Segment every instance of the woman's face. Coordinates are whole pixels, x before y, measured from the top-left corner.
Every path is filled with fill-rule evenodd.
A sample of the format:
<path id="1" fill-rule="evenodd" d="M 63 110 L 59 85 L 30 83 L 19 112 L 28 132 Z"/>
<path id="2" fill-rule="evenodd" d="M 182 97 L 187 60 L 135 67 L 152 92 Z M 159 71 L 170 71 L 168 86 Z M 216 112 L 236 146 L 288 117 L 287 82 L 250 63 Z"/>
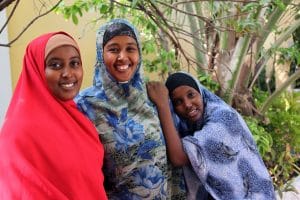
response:
<path id="1" fill-rule="evenodd" d="M 107 70 L 111 75 L 113 77 L 119 82 L 125 82 L 130 80 L 135 72 L 138 64 L 139 62 L 139 52 L 136 40 L 129 36 L 115 36 L 105 44 L 103 51 L 103 57 Z"/>
<path id="2" fill-rule="evenodd" d="M 80 89 L 82 81 L 83 75 L 82 63 L 81 58 L 77 50 L 72 46 L 61 46 L 56 48 L 47 55 L 46 62 L 45 73 L 47 84 L 49 88 L 53 95 L 62 100 L 65 101 L 73 99 L 78 93 Z"/>
<path id="3" fill-rule="evenodd" d="M 199 92 L 192 87 L 183 85 L 184 86 L 180 86 L 173 90 L 171 97 L 172 102 L 176 112 L 179 116 L 189 121 L 194 122 L 201 118 L 204 112 L 204 107 L 202 98 Z"/>

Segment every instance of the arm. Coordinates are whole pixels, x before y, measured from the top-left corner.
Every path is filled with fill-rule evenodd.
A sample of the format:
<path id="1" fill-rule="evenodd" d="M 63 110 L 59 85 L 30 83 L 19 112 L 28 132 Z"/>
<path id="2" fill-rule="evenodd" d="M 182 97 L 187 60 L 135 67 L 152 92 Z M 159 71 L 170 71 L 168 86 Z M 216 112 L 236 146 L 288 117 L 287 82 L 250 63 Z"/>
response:
<path id="1" fill-rule="evenodd" d="M 157 82 L 149 82 L 147 85 L 147 89 L 149 97 L 154 104 L 156 105 L 163 132 L 166 142 L 167 146 L 167 150 L 169 158 L 173 165 L 177 167 L 189 164 L 189 160 L 186 154 L 183 149 L 182 143 L 173 121 L 172 116 L 169 105 L 169 101 L 168 92 L 167 88 L 161 83 Z"/>

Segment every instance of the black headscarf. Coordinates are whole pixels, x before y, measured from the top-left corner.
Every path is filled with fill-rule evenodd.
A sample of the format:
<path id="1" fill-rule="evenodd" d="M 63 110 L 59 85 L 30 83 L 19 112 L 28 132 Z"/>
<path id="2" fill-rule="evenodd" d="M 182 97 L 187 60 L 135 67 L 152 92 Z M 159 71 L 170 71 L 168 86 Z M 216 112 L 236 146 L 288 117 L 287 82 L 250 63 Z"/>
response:
<path id="1" fill-rule="evenodd" d="M 197 85 L 197 84 L 194 79 L 187 75 L 183 73 L 173 73 L 173 74 L 169 76 L 165 84 L 168 89 L 170 95 L 172 94 L 173 90 L 180 86 L 184 86 L 183 85 L 192 87 L 200 93 L 199 89 Z"/>

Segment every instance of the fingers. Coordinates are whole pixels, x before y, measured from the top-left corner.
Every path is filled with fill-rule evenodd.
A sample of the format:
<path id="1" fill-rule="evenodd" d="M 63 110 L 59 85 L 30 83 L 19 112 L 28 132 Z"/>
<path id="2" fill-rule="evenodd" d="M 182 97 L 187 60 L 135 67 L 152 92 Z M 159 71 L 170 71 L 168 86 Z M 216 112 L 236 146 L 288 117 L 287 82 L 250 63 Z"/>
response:
<path id="1" fill-rule="evenodd" d="M 147 83 L 147 87 L 148 89 L 152 89 L 156 90 L 160 88 L 163 88 L 164 86 L 164 84 L 158 81 L 152 81 Z"/>
<path id="2" fill-rule="evenodd" d="M 148 82 L 146 86 L 147 86 L 147 88 L 148 92 L 155 91 L 157 91 L 158 86 L 158 82 L 156 81 L 150 81 L 152 82 Z"/>
<path id="3" fill-rule="evenodd" d="M 151 98 L 155 98 L 168 97 L 168 90 L 164 84 L 160 82 L 156 81 L 152 81 L 147 83 L 147 90 L 148 94 L 150 97 Z"/>
<path id="4" fill-rule="evenodd" d="M 147 83 L 147 86 L 151 88 L 155 87 L 161 83 L 157 81 L 151 81 Z"/>

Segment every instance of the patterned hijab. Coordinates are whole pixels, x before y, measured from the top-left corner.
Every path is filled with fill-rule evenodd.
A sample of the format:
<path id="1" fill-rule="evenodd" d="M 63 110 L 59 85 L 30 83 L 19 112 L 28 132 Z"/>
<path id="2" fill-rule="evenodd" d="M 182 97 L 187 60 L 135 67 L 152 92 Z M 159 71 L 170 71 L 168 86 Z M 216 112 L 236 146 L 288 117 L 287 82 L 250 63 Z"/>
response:
<path id="1" fill-rule="evenodd" d="M 64 32 L 56 32 L 42 35 L 31 41 L 27 47 L 23 62 L 23 68 L 16 87 L 6 115 L 4 123 L 0 132 L 0 199 L 58 199 L 62 200 L 73 199 L 106 199 L 106 196 L 103 185 L 103 175 L 101 170 L 103 159 L 103 148 L 97 136 L 97 132 L 94 126 L 89 119 L 78 110 L 74 100 L 62 101 L 55 97 L 48 88 L 45 75 L 45 52 L 46 46 L 52 37 L 61 36 L 68 37 L 68 41 L 64 40 L 60 42 L 57 39 L 54 46 L 71 45 L 75 47 L 77 46 L 73 38 Z M 50 52 L 53 46 L 51 45 L 47 48 Z"/>
<path id="2" fill-rule="evenodd" d="M 171 198 L 180 199 L 184 198 L 184 186 L 180 174 L 173 175 L 167 161 L 166 149 L 161 130 L 160 123 L 156 111 L 150 103 L 147 94 L 143 77 L 141 49 L 138 33 L 134 26 L 124 19 L 114 19 L 102 26 L 97 33 L 96 45 L 97 47 L 97 62 L 95 66 L 94 81 L 93 86 L 82 91 L 76 99 L 78 106 L 94 123 L 98 130 L 100 138 L 105 148 L 105 161 L 104 165 L 105 183 L 107 193 L 109 199 L 166 199 Z M 131 29 L 130 33 L 133 33 L 138 45 L 140 58 L 136 71 L 128 82 L 124 83 L 117 82 L 107 71 L 103 59 L 103 38 L 107 29 L 112 26 L 116 26 L 116 24 L 124 24 Z"/>
<path id="3" fill-rule="evenodd" d="M 193 170 L 187 180 L 187 186 L 189 181 L 195 181 L 195 177 L 197 177 L 206 190 L 216 199 L 230 199 L 234 200 L 245 199 L 275 199 L 273 185 L 270 177 L 257 149 L 255 142 L 251 133 L 243 119 L 236 111 L 217 96 L 209 91 L 204 87 L 195 79 L 190 74 L 183 72 L 178 72 L 170 76 L 178 75 L 192 78 L 197 85 L 202 96 L 204 104 L 204 112 L 203 121 L 199 122 L 201 128 L 194 129 L 192 134 L 186 136 L 182 138 L 184 149 L 188 156 Z M 186 132 L 191 129 L 186 121 L 174 114 L 174 119 L 177 125 L 179 132 Z M 193 184 L 191 188 L 198 190 Z"/>

